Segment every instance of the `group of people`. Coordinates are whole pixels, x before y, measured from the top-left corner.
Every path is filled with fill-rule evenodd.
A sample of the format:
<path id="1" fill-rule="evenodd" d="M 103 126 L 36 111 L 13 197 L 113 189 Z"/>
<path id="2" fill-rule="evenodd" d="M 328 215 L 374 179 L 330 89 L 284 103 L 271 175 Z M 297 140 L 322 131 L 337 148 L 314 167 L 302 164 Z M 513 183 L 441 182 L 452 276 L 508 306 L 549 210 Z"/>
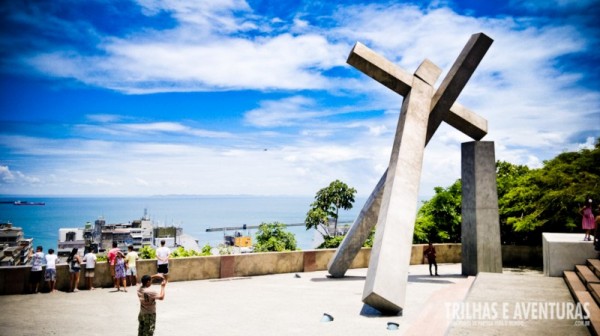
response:
<path id="1" fill-rule="evenodd" d="M 119 292 L 122 286 L 124 292 L 127 292 L 127 281 L 134 287 L 137 283 L 137 272 L 136 263 L 139 258 L 138 254 L 133 250 L 133 246 L 128 246 L 128 251 L 126 255 L 117 247 L 117 243 L 113 241 L 112 249 L 107 254 L 107 258 L 109 265 L 111 275 L 113 279 L 114 286 Z"/>
<path id="2" fill-rule="evenodd" d="M 137 269 L 136 264 L 139 257 L 138 253 L 134 250 L 132 245 L 128 246 L 128 251 L 125 255 L 118 247 L 117 243 L 113 242 L 112 247 L 107 254 L 107 259 L 114 286 L 117 290 L 127 292 L 127 282 L 132 286 L 137 286 Z M 56 265 L 58 261 L 58 257 L 53 249 L 48 249 L 48 254 L 44 255 L 42 246 L 37 246 L 36 251 L 32 255 L 30 279 L 30 289 L 32 293 L 38 293 L 40 289 L 40 284 L 43 277 L 47 283 L 51 293 L 56 291 Z M 91 248 L 82 258 L 79 254 L 78 248 L 73 248 L 67 259 L 67 263 L 69 267 L 70 281 L 69 292 L 75 292 L 79 291 L 78 286 L 80 279 L 80 275 L 83 267 L 85 279 L 85 285 L 88 290 L 95 290 L 93 285 L 97 260 L 97 256 Z M 168 276 L 168 265 L 170 252 L 169 248 L 165 246 L 165 241 L 161 240 L 161 246 L 156 251 L 158 273 L 162 274 L 165 281 Z M 47 266 L 45 272 L 43 270 L 43 265 Z"/>
<path id="3" fill-rule="evenodd" d="M 166 241 L 162 240 L 161 245 L 156 251 L 158 273 L 153 275 L 145 275 L 141 277 L 141 286 L 137 289 L 137 294 L 140 304 L 140 311 L 138 315 L 138 335 L 153 335 L 156 322 L 156 300 L 163 300 L 165 296 L 165 288 L 168 281 L 170 249 L 164 245 Z M 114 242 L 112 248 L 107 254 L 110 269 L 114 282 L 114 286 L 119 292 L 121 285 L 126 293 L 126 277 L 132 286 L 137 285 L 137 275 L 136 262 L 139 258 L 138 254 L 133 250 L 133 246 L 128 246 L 128 254 L 123 254 Z M 48 283 L 51 293 L 56 292 L 56 266 L 58 258 L 53 249 L 48 249 L 48 254 L 44 255 L 42 246 L 38 246 L 32 256 L 32 263 L 30 279 L 31 293 L 38 293 L 42 275 Z M 70 274 L 70 287 L 69 291 L 74 292 L 78 291 L 78 285 L 82 266 L 85 266 L 86 287 L 90 290 L 94 290 L 93 281 L 97 259 L 92 249 L 82 257 L 78 255 L 78 248 L 73 248 L 67 260 Z M 153 290 L 151 286 L 154 279 L 161 280 L 160 291 Z M 43 264 L 47 265 L 44 275 L 43 273 Z"/>
<path id="4" fill-rule="evenodd" d="M 56 276 L 56 265 L 58 258 L 53 249 L 49 249 L 47 255 L 44 255 L 42 246 L 37 246 L 36 251 L 33 255 L 31 264 L 32 264 L 30 276 L 30 288 L 32 293 L 38 293 L 41 280 L 43 275 L 44 279 L 47 283 L 51 293 L 55 292 Z M 46 269 L 44 273 L 42 267 L 45 263 Z"/>

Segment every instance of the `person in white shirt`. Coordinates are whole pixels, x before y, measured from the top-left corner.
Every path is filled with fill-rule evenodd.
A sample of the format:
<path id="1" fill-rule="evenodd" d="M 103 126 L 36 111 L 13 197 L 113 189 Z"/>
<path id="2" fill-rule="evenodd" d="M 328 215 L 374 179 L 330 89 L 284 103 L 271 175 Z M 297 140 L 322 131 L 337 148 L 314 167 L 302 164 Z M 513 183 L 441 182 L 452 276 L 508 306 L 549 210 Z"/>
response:
<path id="1" fill-rule="evenodd" d="M 161 247 L 160 247 L 156 250 L 157 264 L 157 273 L 162 274 L 167 282 L 168 282 L 168 274 L 169 270 L 168 268 L 169 264 L 169 260 L 170 250 L 169 248 L 165 246 L 165 240 L 161 240 Z"/>
<path id="2" fill-rule="evenodd" d="M 47 281 L 50 288 L 50 293 L 52 293 L 56 291 L 55 287 L 56 281 L 56 264 L 58 257 L 54 254 L 54 250 L 53 249 L 49 249 L 47 255 L 45 256 L 46 262 L 45 280 Z"/>
<path id="3" fill-rule="evenodd" d="M 97 259 L 97 258 L 92 248 L 91 247 L 87 254 L 85 254 L 83 258 L 83 262 L 85 263 L 85 276 L 88 290 L 94 290 L 93 284 L 93 280 L 95 275 L 95 267 Z"/>
<path id="4" fill-rule="evenodd" d="M 39 285 L 42 278 L 42 267 L 44 260 L 43 246 L 38 246 L 35 252 L 32 257 L 30 278 L 31 292 L 34 293 L 38 293 Z"/>

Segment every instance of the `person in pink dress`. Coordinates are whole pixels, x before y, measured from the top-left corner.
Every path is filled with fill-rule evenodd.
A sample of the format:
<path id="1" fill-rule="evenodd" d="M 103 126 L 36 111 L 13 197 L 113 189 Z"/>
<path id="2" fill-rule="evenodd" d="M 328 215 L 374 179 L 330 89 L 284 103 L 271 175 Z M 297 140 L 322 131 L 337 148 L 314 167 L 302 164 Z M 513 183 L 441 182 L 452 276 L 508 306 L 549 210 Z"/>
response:
<path id="1" fill-rule="evenodd" d="M 117 287 L 117 291 L 120 291 L 121 284 L 123 286 L 124 292 L 127 292 L 126 283 L 126 266 L 123 253 L 119 251 L 117 254 L 115 261 L 115 276 Z"/>
<path id="2" fill-rule="evenodd" d="M 587 203 L 586 204 L 580 211 L 580 212 L 582 216 L 582 228 L 586 231 L 584 240 L 588 241 L 592 241 L 591 240 L 590 236 L 591 230 L 595 229 L 595 220 L 594 215 L 592 211 L 592 199 L 588 199 Z"/>

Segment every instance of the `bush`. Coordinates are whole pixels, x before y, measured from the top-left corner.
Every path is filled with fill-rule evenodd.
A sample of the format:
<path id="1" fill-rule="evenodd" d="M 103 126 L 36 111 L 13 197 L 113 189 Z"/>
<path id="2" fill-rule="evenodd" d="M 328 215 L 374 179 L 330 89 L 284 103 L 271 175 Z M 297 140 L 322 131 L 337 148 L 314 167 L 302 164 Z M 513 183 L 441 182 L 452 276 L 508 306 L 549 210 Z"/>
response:
<path id="1" fill-rule="evenodd" d="M 324 242 L 317 247 L 317 249 L 335 248 L 339 247 L 339 246 L 345 237 L 346 236 L 324 236 Z"/>
<path id="2" fill-rule="evenodd" d="M 254 252 L 281 251 L 292 251 L 297 250 L 295 235 L 292 233 L 287 231 L 285 225 L 279 222 L 274 222 L 272 223 L 262 223 L 259 227 L 256 236 L 256 243 L 254 246 Z"/>
<path id="3" fill-rule="evenodd" d="M 203 248 L 202 246 L 201 256 L 208 256 L 212 255 L 212 251 L 211 253 L 212 247 L 208 244 L 206 244 Z"/>
<path id="4" fill-rule="evenodd" d="M 170 257 L 172 258 L 176 258 L 189 257 L 202 255 L 200 254 L 201 253 L 191 249 L 185 250 L 184 247 L 180 246 L 175 249 L 175 250 L 171 252 Z"/>
<path id="5" fill-rule="evenodd" d="M 148 245 L 144 245 L 138 252 L 138 256 L 139 254 L 140 259 L 156 259 L 156 253 L 155 249 Z"/>

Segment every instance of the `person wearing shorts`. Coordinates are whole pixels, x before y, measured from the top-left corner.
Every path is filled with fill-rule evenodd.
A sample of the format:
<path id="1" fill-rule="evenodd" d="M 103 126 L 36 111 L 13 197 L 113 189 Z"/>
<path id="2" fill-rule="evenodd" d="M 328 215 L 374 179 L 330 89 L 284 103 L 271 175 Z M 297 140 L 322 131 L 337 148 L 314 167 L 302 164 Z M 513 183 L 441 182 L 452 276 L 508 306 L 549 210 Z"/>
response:
<path id="1" fill-rule="evenodd" d="M 33 255 L 31 264 L 32 264 L 30 276 L 30 284 L 32 293 L 38 293 L 39 286 L 40 280 L 41 282 L 43 272 L 42 271 L 42 266 L 44 261 L 43 246 L 38 246 L 35 253 Z"/>
<path id="2" fill-rule="evenodd" d="M 161 247 L 160 247 L 156 250 L 157 264 L 157 273 L 162 274 L 163 274 L 166 281 L 168 282 L 169 264 L 169 260 L 170 250 L 169 248 L 165 246 L 165 240 L 161 240 Z"/>
<path id="3" fill-rule="evenodd" d="M 128 252 L 125 258 L 125 261 L 127 265 L 126 275 L 130 285 L 135 286 L 137 283 L 137 278 L 136 262 L 139 258 L 138 253 L 133 250 L 133 246 L 129 244 L 128 248 Z"/>
<path id="4" fill-rule="evenodd" d="M 85 277 L 88 290 L 94 290 L 93 284 L 93 280 L 95 276 L 95 267 L 97 259 L 97 258 L 92 248 L 91 247 L 87 254 L 84 255 L 83 261 L 85 264 Z"/>
<path id="5" fill-rule="evenodd" d="M 49 249 L 47 255 L 45 256 L 46 262 L 45 281 L 49 283 L 48 284 L 50 288 L 50 292 L 52 293 L 56 291 L 55 287 L 56 281 L 56 264 L 58 257 L 54 254 L 54 250 L 53 249 Z"/>

